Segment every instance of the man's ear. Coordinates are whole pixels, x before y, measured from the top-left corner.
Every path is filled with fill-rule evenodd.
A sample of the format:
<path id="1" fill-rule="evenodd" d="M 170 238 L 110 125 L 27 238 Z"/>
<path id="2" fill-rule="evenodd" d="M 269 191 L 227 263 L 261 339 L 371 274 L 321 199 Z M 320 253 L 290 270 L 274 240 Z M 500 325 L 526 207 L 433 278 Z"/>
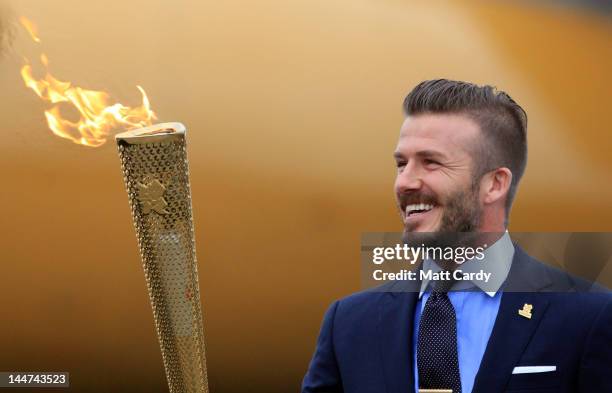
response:
<path id="1" fill-rule="evenodd" d="M 501 167 L 485 174 L 481 182 L 481 193 L 482 199 L 485 204 L 493 204 L 500 200 L 505 200 L 509 191 L 512 179 L 512 172 L 507 168 Z"/>

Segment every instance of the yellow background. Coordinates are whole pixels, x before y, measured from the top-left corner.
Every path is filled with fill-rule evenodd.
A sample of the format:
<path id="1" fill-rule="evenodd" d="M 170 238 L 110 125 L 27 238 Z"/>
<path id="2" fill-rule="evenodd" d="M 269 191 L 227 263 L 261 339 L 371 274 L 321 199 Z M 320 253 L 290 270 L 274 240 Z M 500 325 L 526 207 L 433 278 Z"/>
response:
<path id="1" fill-rule="evenodd" d="M 7 3 L 15 15 L 25 15 L 37 23 L 43 44 L 36 46 L 22 30 L 0 61 L 1 139 L 0 145 L 2 232 L 0 239 L 0 370 L 70 371 L 75 392 L 164 391 L 166 384 L 116 149 L 112 140 L 98 149 L 81 147 L 51 135 L 43 118 L 45 104 L 23 85 L 18 72 L 23 55 L 35 60 L 42 49 L 48 55 L 53 75 L 87 88 L 106 90 L 124 104 L 137 105 L 140 97 L 135 84 L 144 86 L 161 121 L 181 121 L 187 126 L 193 202 L 212 392 L 296 392 L 313 350 L 322 315 L 329 302 L 359 289 L 359 245 L 361 232 L 401 230 L 392 191 L 395 170 L 392 155 L 402 117 L 401 104 L 406 93 L 422 79 L 444 77 L 496 85 L 516 99 L 529 114 L 529 164 L 510 219 L 512 231 L 610 231 L 612 227 L 611 137 L 610 117 L 612 56 L 610 19 L 587 10 L 522 2 L 462 1 L 423 2 L 394 0 L 132 1 L 109 0 L 104 2 L 19 0 Z"/>

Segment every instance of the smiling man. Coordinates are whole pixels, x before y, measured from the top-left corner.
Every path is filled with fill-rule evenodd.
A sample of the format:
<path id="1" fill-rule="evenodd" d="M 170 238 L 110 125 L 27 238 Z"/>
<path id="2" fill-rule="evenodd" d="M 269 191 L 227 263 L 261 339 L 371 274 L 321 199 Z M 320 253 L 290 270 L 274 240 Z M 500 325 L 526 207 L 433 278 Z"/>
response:
<path id="1" fill-rule="evenodd" d="M 439 245 L 450 238 L 463 244 L 490 238 L 483 261 L 472 260 L 461 265 L 462 275 L 471 279 L 441 281 L 415 280 L 398 290 L 393 284 L 355 294 L 335 302 L 326 313 L 313 358 L 302 385 L 302 392 L 389 393 L 423 392 L 486 393 L 530 391 L 537 392 L 579 392 L 612 391 L 612 380 L 607 375 L 612 368 L 612 299 L 609 292 L 589 293 L 585 284 L 573 277 L 538 262 L 512 243 L 506 230 L 510 209 L 526 165 L 527 155 L 526 129 L 527 117 L 523 109 L 508 95 L 492 87 L 442 79 L 422 82 L 409 93 L 404 102 L 405 117 L 394 154 L 397 167 L 395 194 L 404 227 L 404 242 L 410 244 Z M 425 259 L 420 266 L 421 271 L 434 272 L 441 277 L 449 276 L 458 266 L 454 261 Z M 494 273 L 487 282 L 473 278 L 486 268 Z"/>
<path id="2" fill-rule="evenodd" d="M 431 232 L 457 230 L 472 231 L 476 229 L 478 216 L 475 211 L 477 194 L 476 182 L 472 181 L 472 174 L 475 164 L 471 150 L 479 134 L 478 125 L 472 120 L 464 115 L 451 113 L 445 114 L 422 113 L 417 116 L 408 116 L 401 129 L 397 149 L 394 155 L 398 170 L 395 187 L 399 207 L 406 231 Z M 502 172 L 502 181 L 508 182 L 509 177 L 507 172 Z"/>

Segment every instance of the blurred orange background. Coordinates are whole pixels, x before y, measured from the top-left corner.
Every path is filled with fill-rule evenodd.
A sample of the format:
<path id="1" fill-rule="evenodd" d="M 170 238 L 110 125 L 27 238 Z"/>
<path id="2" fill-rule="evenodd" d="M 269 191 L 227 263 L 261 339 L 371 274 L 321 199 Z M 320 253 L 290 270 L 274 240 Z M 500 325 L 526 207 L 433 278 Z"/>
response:
<path id="1" fill-rule="evenodd" d="M 316 0 L 302 1 L 104 1 L 6 1 L 3 13 L 26 16 L 37 23 L 42 43 L 36 46 L 21 29 L 0 61 L 2 140 L 0 144 L 2 222 L 0 292 L 0 370 L 70 371 L 73 392 L 141 392 L 168 391 L 114 140 L 92 150 L 51 135 L 42 112 L 48 107 L 24 86 L 18 72 L 24 55 L 35 60 L 41 49 L 48 55 L 53 75 L 87 88 L 107 91 L 123 104 L 140 104 L 136 83 L 144 87 L 161 121 L 181 121 L 187 128 L 201 291 L 204 311 L 211 392 L 297 392 L 313 350 L 323 312 L 330 302 L 359 289 L 360 235 L 364 232 L 401 230 L 392 192 L 395 171 L 392 155 L 402 118 L 401 103 L 406 93 L 421 80 L 442 77 L 496 85 L 517 100 L 529 114 L 529 164 L 510 219 L 512 231 L 612 231 L 612 142 L 609 116 L 612 91 L 611 17 L 589 9 L 530 2 L 482 1 Z"/>

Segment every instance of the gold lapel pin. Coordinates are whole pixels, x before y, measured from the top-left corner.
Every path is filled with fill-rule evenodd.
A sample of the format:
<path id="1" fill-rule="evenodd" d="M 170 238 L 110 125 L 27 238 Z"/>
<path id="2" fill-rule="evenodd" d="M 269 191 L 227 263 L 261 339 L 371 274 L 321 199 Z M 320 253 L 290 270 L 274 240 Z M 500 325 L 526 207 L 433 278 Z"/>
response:
<path id="1" fill-rule="evenodd" d="M 533 308 L 533 305 L 525 303 L 523 307 L 523 308 L 518 310 L 518 314 L 528 319 L 530 319 L 532 318 L 532 314 L 531 312 Z"/>

